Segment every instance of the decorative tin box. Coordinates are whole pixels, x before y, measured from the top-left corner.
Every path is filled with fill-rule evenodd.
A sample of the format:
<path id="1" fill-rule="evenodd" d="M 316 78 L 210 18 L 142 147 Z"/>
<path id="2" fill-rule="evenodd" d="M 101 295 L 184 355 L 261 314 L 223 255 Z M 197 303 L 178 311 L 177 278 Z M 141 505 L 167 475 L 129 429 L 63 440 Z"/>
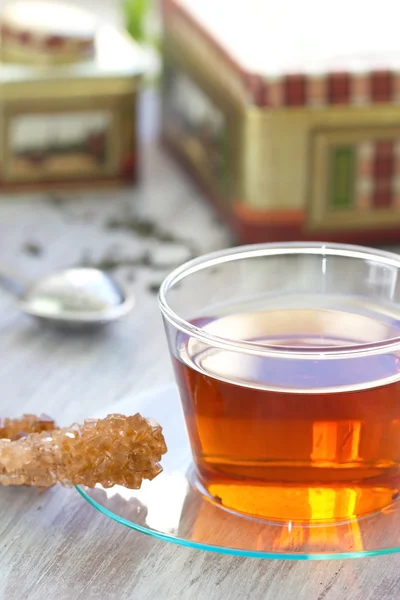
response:
<path id="1" fill-rule="evenodd" d="M 234 2 L 226 0 L 164 0 L 164 33 L 163 134 L 165 140 L 190 169 L 206 191 L 207 195 L 242 241 L 274 241 L 294 239 L 320 239 L 361 243 L 384 243 L 400 239 L 400 51 L 396 29 L 400 14 L 400 6 L 385 0 L 378 5 L 353 0 L 327 4 L 316 0 L 305 0 L 299 3 L 287 0 L 250 0 Z"/>
<path id="2" fill-rule="evenodd" d="M 139 80 L 145 66 L 145 59 L 141 51 L 127 35 L 111 27 L 97 24 L 90 14 L 71 5 L 31 1 L 11 4 L 4 12 L 1 19 L 0 107 L 0 190 L 82 187 L 131 182 L 136 178 L 135 106 Z"/>

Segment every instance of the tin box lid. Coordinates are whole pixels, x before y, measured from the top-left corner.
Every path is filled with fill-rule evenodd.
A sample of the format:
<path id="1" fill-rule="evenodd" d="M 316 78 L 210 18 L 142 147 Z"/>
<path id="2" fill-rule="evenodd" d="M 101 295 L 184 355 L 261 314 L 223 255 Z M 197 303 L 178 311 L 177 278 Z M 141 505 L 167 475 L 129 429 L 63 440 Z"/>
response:
<path id="1" fill-rule="evenodd" d="M 399 40 L 400 4 L 398 0 L 380 0 L 376 2 L 361 0 L 336 0 L 332 2 L 316 0 L 164 0 L 164 10 L 167 26 L 176 16 L 174 35 L 178 36 L 200 56 L 200 39 L 207 40 L 208 47 L 214 52 L 215 60 L 207 59 L 211 71 L 224 65 L 229 66 L 231 81 L 235 72 L 242 82 L 244 98 L 259 105 L 275 107 L 282 106 L 382 102 L 400 101 L 400 45 Z M 193 37 L 187 32 L 183 38 L 186 27 L 192 28 Z"/>
<path id="2" fill-rule="evenodd" d="M 315 0 L 175 0 L 175 4 L 183 6 L 244 70 L 268 77 L 296 73 L 323 73 L 342 70 L 358 71 L 393 67 L 400 68 L 399 22 L 400 18 L 400 3 L 396 0 L 380 0 L 376 3 L 363 0 L 336 0 L 332 3 Z"/>
<path id="3" fill-rule="evenodd" d="M 19 62 L 39 64 L 52 64 L 66 62 L 77 62 L 93 55 L 96 29 L 96 20 L 93 14 L 77 6 L 69 4 L 49 2 L 48 0 L 19 0 L 6 5 L 0 16 L 1 48 L 1 61 L 6 62 Z"/>
<path id="4" fill-rule="evenodd" d="M 6 5 L 1 15 L 1 22 L 16 31 L 29 33 L 33 35 L 44 36 L 58 36 L 62 38 L 83 39 L 93 39 L 96 26 L 96 20 L 94 15 L 88 11 L 72 4 L 59 3 L 51 2 L 47 0 L 17 0 Z"/>
<path id="5" fill-rule="evenodd" d="M 88 78 L 122 78 L 139 76 L 147 70 L 151 63 L 148 55 L 124 30 L 99 22 L 93 14 L 76 6 L 32 0 L 21 0 L 6 7 L 0 20 L 2 27 L 2 55 L 6 56 L 9 50 L 13 59 L 3 61 L 0 65 L 0 83 L 10 83 L 24 81 L 72 80 Z M 74 59 L 62 61 L 63 54 Z M 36 52 L 39 60 L 34 60 Z"/>

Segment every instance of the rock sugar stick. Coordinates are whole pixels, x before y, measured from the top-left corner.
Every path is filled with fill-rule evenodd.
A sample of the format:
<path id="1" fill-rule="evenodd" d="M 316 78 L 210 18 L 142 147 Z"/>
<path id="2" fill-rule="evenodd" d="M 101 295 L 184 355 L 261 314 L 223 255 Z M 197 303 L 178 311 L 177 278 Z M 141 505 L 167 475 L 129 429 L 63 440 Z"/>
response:
<path id="1" fill-rule="evenodd" d="M 100 484 L 104 487 L 111 487 L 116 484 L 135 489 L 141 488 L 143 479 L 152 479 L 160 473 L 162 469 L 159 462 L 167 450 L 161 426 L 137 414 L 130 416 L 115 414 L 102 419 L 85 420 L 82 426 L 74 423 L 71 427 L 31 433 L 19 439 L 0 439 L 0 485 L 33 485 L 47 488 L 58 482 L 64 486 L 71 486 L 81 484 L 90 487 Z M 15 431 L 9 424 L 9 432 Z M 7 431 L 6 423 L 3 431 Z"/>

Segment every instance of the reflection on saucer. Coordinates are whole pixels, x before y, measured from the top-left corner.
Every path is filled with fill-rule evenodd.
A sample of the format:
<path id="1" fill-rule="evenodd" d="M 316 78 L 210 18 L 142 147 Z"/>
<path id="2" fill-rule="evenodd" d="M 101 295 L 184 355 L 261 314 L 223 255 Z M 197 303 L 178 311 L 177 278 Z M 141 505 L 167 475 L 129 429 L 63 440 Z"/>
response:
<path id="1" fill-rule="evenodd" d="M 295 524 L 290 521 L 286 522 L 270 522 L 240 515 L 236 513 L 230 512 L 211 502 L 203 499 L 198 508 L 192 532 L 192 539 L 199 543 L 239 549 L 251 547 L 256 551 L 262 552 L 291 553 L 303 554 L 308 552 L 329 553 L 341 553 L 345 547 L 354 552 L 360 552 L 364 551 L 362 531 L 360 527 L 361 521 L 354 520 L 344 523 L 321 525 L 307 525 Z M 194 495 L 200 492 L 193 491 Z M 186 502 L 191 502 L 189 497 Z"/>
<path id="2" fill-rule="evenodd" d="M 145 481 L 140 490 L 131 490 L 118 485 L 104 490 L 100 485 L 90 492 L 91 497 L 101 505 L 106 505 L 108 509 L 115 512 L 121 517 L 129 521 L 133 519 L 137 523 L 150 529 L 156 530 L 174 535 L 178 534 L 182 509 L 187 493 L 188 483 L 184 475 L 178 472 L 173 472 L 169 474 L 164 473 L 152 481 Z"/>

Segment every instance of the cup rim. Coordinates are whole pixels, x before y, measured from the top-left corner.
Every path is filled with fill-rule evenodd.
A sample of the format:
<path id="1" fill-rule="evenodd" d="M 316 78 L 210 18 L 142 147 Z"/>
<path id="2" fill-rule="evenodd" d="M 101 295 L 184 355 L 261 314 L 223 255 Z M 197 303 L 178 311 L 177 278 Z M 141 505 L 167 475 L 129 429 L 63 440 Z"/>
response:
<path id="1" fill-rule="evenodd" d="M 166 298 L 168 291 L 178 282 L 188 276 L 209 267 L 246 258 L 292 254 L 305 254 L 327 256 L 339 256 L 369 260 L 400 269 L 400 256 L 392 252 L 357 245 L 319 242 L 280 242 L 245 245 L 228 248 L 208 253 L 186 262 L 172 271 L 164 280 L 160 287 L 158 299 L 160 309 L 164 318 L 182 332 L 208 345 L 222 349 L 260 356 L 275 358 L 314 360 L 353 358 L 365 355 L 373 355 L 400 350 L 400 336 L 376 342 L 370 342 L 352 345 L 317 348 L 303 348 L 296 350 L 290 347 L 267 345 L 219 336 L 206 331 L 189 322 L 174 311 L 169 305 Z"/>

